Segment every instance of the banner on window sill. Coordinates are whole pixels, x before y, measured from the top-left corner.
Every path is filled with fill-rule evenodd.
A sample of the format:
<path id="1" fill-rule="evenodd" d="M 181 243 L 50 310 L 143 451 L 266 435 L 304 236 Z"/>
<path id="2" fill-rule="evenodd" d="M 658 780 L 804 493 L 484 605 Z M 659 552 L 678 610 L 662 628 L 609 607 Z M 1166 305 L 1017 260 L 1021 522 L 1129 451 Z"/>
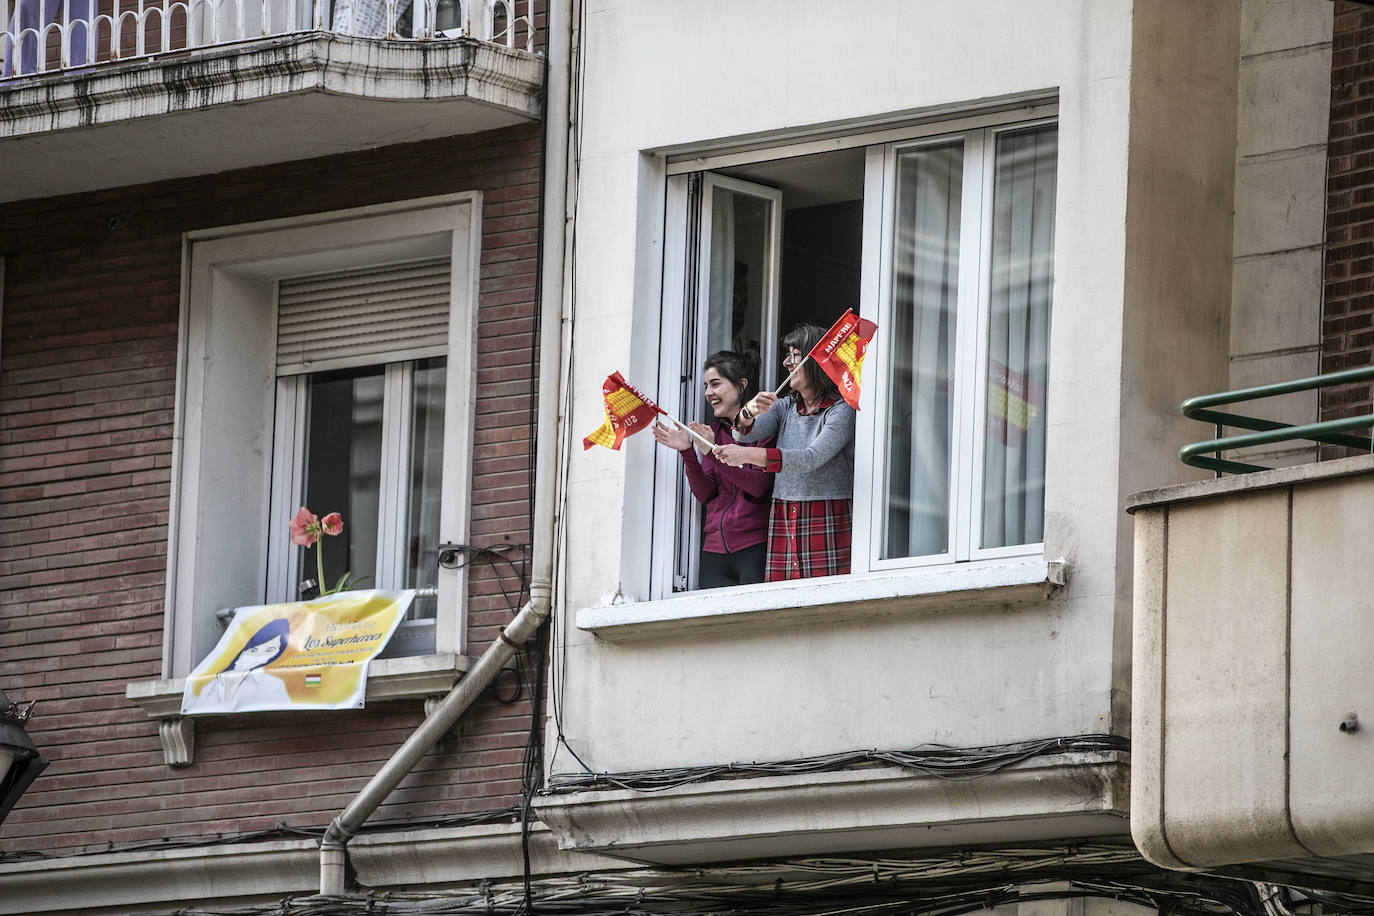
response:
<path id="1" fill-rule="evenodd" d="M 369 590 L 344 592 L 300 602 L 238 608 L 220 641 L 187 679 L 182 705 L 183 714 L 211 714 L 275 710 L 321 710 L 363 707 L 368 663 L 385 647 L 414 599 L 414 591 Z"/>

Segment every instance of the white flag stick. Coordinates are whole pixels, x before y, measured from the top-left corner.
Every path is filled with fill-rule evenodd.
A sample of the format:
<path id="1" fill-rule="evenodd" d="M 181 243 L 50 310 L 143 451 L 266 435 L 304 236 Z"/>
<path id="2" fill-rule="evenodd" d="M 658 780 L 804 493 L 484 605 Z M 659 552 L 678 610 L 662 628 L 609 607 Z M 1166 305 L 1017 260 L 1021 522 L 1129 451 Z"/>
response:
<path id="1" fill-rule="evenodd" d="M 783 390 L 788 386 L 795 375 L 809 359 L 809 354 L 798 362 L 787 376 L 774 392 L 774 396 L 780 396 Z"/>
<path id="2" fill-rule="evenodd" d="M 709 451 L 715 447 L 716 443 L 709 441 L 704 437 L 692 429 L 687 425 L 682 423 L 675 418 L 669 417 L 678 427 L 686 431 L 700 443 Z"/>

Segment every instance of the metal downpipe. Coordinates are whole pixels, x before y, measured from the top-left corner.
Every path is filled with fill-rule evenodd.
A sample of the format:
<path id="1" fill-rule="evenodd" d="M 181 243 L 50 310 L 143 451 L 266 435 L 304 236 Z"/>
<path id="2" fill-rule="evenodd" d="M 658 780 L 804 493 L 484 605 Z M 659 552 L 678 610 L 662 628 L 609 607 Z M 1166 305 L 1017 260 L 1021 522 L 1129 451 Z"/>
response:
<path id="1" fill-rule="evenodd" d="M 549 0 L 547 7 L 548 39 L 548 67 L 546 81 L 544 228 L 542 262 L 540 347 L 533 531 L 533 558 L 529 600 L 455 687 L 328 827 L 320 847 L 320 894 L 339 895 L 345 894 L 346 844 L 417 763 L 480 696 L 514 654 L 549 617 L 552 602 L 558 445 L 558 412 L 561 399 L 563 313 L 568 182 L 570 72 L 573 0 Z"/>

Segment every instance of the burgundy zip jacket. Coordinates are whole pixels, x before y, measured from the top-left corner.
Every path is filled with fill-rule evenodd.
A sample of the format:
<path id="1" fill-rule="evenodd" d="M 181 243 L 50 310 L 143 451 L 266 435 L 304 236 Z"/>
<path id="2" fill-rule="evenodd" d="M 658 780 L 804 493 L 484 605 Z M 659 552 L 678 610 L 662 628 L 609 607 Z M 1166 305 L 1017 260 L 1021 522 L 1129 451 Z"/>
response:
<path id="1" fill-rule="evenodd" d="M 700 456 L 693 446 L 681 452 L 688 483 L 694 497 L 705 506 L 703 550 L 710 553 L 725 554 L 766 542 L 773 480 L 773 474 L 756 467 L 733 468 L 720 462 L 710 454 Z M 717 419 L 711 424 L 717 442 L 734 442 L 731 427 Z M 774 437 L 749 445 L 767 448 L 774 446 Z"/>

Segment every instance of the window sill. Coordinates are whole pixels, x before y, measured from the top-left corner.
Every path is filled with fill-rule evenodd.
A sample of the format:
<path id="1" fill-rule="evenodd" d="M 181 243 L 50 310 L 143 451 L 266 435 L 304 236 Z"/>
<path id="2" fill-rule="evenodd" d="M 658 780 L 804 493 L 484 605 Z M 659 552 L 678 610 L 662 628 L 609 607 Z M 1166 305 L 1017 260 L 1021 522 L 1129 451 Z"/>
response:
<path id="1" fill-rule="evenodd" d="M 577 627 L 610 642 L 628 642 L 681 635 L 697 636 L 719 633 L 751 633 L 814 622 L 832 623 L 898 614 L 929 613 L 993 601 L 1004 605 L 1045 600 L 1065 585 L 1067 568 L 1065 561 L 1032 560 L 989 564 L 960 564 L 938 568 L 807 580 L 695 592 L 659 600 L 580 609 L 576 616 Z"/>
<path id="2" fill-rule="evenodd" d="M 426 699 L 446 694 L 468 672 L 473 660 L 467 656 L 450 653 L 434 655 L 376 659 L 370 663 L 365 699 L 366 703 L 411 699 Z M 145 710 L 150 718 L 159 719 L 165 760 L 168 765 L 187 765 L 194 761 L 194 720 L 233 718 L 229 716 L 181 716 L 181 705 L 185 687 L 184 677 L 131 682 L 126 686 L 126 698 Z"/>

